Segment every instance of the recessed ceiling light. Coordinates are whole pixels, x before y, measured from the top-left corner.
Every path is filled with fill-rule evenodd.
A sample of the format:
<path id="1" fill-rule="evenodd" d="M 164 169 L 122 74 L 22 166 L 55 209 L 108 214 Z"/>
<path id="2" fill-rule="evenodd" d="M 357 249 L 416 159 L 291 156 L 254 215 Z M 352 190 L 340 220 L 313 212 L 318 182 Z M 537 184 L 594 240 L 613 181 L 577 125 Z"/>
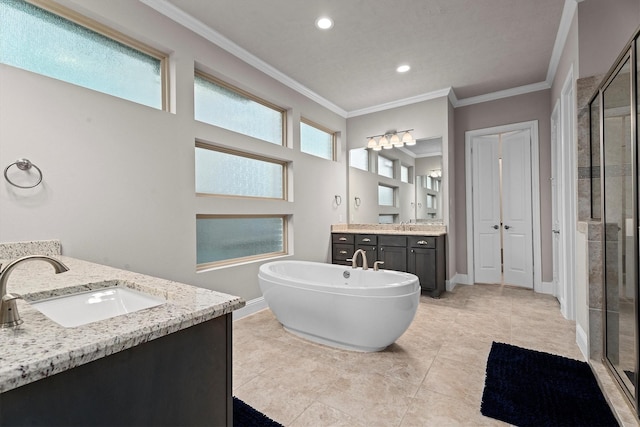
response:
<path id="1" fill-rule="evenodd" d="M 330 18 L 326 17 L 321 17 L 316 20 L 316 26 L 319 28 L 324 30 L 332 28 L 333 24 L 333 22 Z"/>
<path id="2" fill-rule="evenodd" d="M 400 73 L 404 73 L 409 71 L 410 70 L 410 66 L 405 64 L 397 67 L 396 71 Z"/>

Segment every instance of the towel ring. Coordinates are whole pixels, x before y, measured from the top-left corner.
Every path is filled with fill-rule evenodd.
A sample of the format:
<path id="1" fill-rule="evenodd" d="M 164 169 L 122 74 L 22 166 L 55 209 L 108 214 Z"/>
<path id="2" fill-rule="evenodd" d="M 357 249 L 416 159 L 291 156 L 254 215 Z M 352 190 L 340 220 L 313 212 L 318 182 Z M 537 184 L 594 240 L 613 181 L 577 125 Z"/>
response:
<path id="1" fill-rule="evenodd" d="M 4 171 L 4 176 L 7 181 L 12 185 L 16 187 L 24 189 L 28 189 L 33 188 L 37 186 L 42 182 L 43 176 L 41 169 L 27 159 L 23 158 L 17 160 L 13 163 L 7 166 Z M 36 169 L 39 175 L 38 181 L 34 184 L 30 186 L 19 185 L 11 181 L 7 174 L 9 169 L 15 165 L 19 170 L 26 171 L 31 169 L 32 167 Z"/>
<path id="2" fill-rule="evenodd" d="M 339 195 L 335 195 L 334 197 L 336 205 L 339 206 L 341 205 L 342 201 L 341 196 Z"/>

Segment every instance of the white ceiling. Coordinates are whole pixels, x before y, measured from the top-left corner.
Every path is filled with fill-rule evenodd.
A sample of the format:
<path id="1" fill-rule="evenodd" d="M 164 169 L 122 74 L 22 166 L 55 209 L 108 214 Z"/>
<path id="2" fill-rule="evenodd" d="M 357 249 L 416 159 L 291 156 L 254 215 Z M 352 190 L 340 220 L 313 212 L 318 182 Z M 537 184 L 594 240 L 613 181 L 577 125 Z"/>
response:
<path id="1" fill-rule="evenodd" d="M 228 50 L 292 86 L 321 100 L 346 116 L 410 98 L 420 98 L 452 88 L 457 99 L 462 100 L 500 91 L 548 82 L 565 0 L 241 0 L 140 0 L 148 5 L 221 45 Z M 318 30 L 313 23 L 322 14 L 334 19 L 334 27 L 327 31 Z M 400 63 L 411 64 L 411 70 L 404 75 L 394 71 Z"/>

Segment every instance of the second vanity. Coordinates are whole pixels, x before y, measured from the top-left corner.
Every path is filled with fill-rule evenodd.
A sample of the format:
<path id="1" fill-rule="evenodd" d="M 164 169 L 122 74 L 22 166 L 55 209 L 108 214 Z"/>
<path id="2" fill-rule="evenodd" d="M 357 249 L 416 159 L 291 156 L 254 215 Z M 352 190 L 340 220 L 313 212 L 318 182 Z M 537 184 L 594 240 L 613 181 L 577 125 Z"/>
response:
<path id="1" fill-rule="evenodd" d="M 17 300 L 17 307 L 24 323 L 16 327 L 0 329 L 0 425 L 232 425 L 233 406 L 231 384 L 231 312 L 245 305 L 241 298 L 201 288 L 53 254 L 70 269 L 57 275 L 49 264 L 39 261 L 25 262 L 15 268 L 8 281 L 8 292 L 22 295 L 25 300 Z M 44 315 L 28 302 L 88 290 L 99 290 L 112 286 L 129 288 L 162 299 L 159 305 L 131 313 L 72 327 L 64 327 Z M 4 257 L 3 264 L 16 257 Z"/>
<path id="2" fill-rule="evenodd" d="M 401 225 L 385 224 L 353 224 L 351 225 L 333 225 L 332 230 L 332 263 L 337 264 L 350 265 L 354 252 L 361 248 L 366 254 L 368 267 L 373 267 L 376 261 L 382 261 L 380 268 L 412 273 L 419 277 L 422 292 L 436 298 L 440 296 L 446 290 L 446 254 L 445 250 L 446 240 L 446 230 L 444 226 L 438 225 L 405 224 Z"/>

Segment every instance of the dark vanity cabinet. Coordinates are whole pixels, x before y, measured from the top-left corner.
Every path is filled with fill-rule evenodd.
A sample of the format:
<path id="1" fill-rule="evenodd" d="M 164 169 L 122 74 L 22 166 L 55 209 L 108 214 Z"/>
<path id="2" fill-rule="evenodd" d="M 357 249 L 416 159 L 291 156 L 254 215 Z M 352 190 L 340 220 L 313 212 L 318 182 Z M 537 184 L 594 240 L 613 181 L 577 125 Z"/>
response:
<path id="1" fill-rule="evenodd" d="M 407 271 L 418 276 L 423 292 L 428 293 L 433 297 L 439 297 L 441 293 L 445 291 L 445 268 L 444 236 L 408 236 L 408 267 Z"/>
<path id="2" fill-rule="evenodd" d="M 338 233 L 332 233 L 332 264 L 352 265 L 347 259 L 351 259 L 356 250 L 361 249 L 365 251 L 367 255 L 368 266 L 372 268 L 375 261 L 385 262 L 380 267 L 384 269 L 409 272 L 418 276 L 423 293 L 438 298 L 445 290 L 446 274 L 445 235 L 431 236 L 409 235 L 401 235 Z M 358 260 L 358 266 L 362 262 Z"/>
<path id="3" fill-rule="evenodd" d="M 336 264 L 340 264 L 347 265 L 351 263 L 346 260 L 352 258 L 354 251 L 354 234 L 336 234 L 335 232 L 332 236 L 332 263 Z"/>
<path id="4" fill-rule="evenodd" d="M 394 235 L 381 235 L 379 238 L 379 243 L 378 260 L 384 262 L 381 266 L 381 268 L 399 271 L 407 271 L 407 237 Z"/>

